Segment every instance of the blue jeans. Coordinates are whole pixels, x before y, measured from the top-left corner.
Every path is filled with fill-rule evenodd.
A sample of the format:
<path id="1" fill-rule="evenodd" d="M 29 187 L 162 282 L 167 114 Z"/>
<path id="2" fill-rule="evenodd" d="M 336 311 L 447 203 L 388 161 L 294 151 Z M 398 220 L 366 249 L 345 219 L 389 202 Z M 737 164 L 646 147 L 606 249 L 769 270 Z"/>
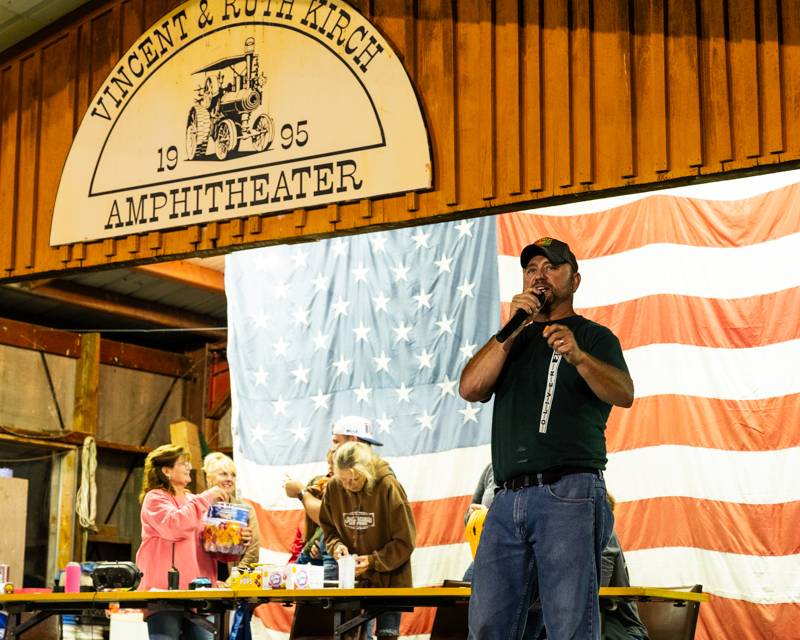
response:
<path id="1" fill-rule="evenodd" d="M 566 475 L 553 484 L 525 488 L 515 491 L 504 489 L 498 492 L 487 516 L 476 555 L 469 611 L 469 639 L 474 640 L 508 640 L 522 638 L 530 603 L 539 595 L 548 640 L 596 640 L 600 638 L 600 619 L 598 595 L 601 555 L 610 537 L 613 526 L 613 516 L 607 502 L 603 478 L 590 473 Z"/>
<path id="2" fill-rule="evenodd" d="M 213 640 L 214 634 L 186 619 L 183 611 L 168 610 L 155 612 L 146 619 L 150 640 L 175 640 L 182 637 L 186 640 Z"/>

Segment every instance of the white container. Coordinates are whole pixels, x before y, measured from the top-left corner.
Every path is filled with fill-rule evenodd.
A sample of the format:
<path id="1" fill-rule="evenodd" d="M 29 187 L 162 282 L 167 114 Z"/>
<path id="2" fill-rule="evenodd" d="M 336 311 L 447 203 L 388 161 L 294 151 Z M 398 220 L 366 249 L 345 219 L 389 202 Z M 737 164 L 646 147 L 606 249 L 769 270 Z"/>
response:
<path id="1" fill-rule="evenodd" d="M 339 588 L 346 589 L 351 589 L 355 588 L 355 568 L 356 560 L 354 555 L 345 555 L 338 560 Z"/>
<path id="2" fill-rule="evenodd" d="M 289 589 L 322 589 L 324 586 L 324 567 L 308 564 L 291 564 L 289 567 Z"/>
<path id="3" fill-rule="evenodd" d="M 284 589 L 288 588 L 289 578 L 289 567 L 286 565 L 267 565 L 262 568 L 262 589 Z"/>

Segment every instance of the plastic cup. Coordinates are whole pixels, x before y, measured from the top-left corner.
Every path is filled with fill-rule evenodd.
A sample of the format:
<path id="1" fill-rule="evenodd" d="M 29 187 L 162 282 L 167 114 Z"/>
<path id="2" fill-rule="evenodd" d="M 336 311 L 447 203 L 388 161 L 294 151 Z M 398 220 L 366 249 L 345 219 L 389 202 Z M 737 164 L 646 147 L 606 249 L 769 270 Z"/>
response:
<path id="1" fill-rule="evenodd" d="M 355 568 L 356 560 L 354 555 L 345 555 L 338 560 L 339 582 L 339 588 L 346 589 L 351 589 L 355 588 Z"/>

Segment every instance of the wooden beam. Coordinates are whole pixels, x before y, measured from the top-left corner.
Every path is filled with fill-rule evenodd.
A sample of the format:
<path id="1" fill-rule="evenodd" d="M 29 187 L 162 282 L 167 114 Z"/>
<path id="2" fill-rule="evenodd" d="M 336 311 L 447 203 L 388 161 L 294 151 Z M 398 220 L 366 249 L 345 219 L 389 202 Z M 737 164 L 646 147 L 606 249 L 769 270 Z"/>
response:
<path id="1" fill-rule="evenodd" d="M 193 474 L 194 485 L 193 492 L 198 493 L 205 490 L 206 487 L 204 474 L 202 470 L 202 465 L 203 461 L 199 435 L 199 428 L 194 424 L 186 420 L 181 420 L 170 424 L 170 440 L 172 444 L 183 446 L 190 454 L 194 473 Z"/>
<path id="2" fill-rule="evenodd" d="M 208 330 L 219 325 L 219 320 L 215 318 L 145 301 L 137 300 L 111 292 L 66 281 L 59 281 L 31 288 L 22 283 L 13 285 L 18 291 L 65 303 L 106 313 L 135 321 L 139 327 L 142 322 L 164 327 L 184 329 L 194 329 L 211 339 L 218 340 L 225 339 L 228 333 L 224 330 Z"/>
<path id="3" fill-rule="evenodd" d="M 176 354 L 155 349 L 111 341 L 104 338 L 101 344 L 101 353 L 100 357 L 101 363 L 131 369 L 166 375 L 173 377 L 185 377 L 190 375 L 192 370 L 192 360 L 184 354 Z"/>
<path id="4" fill-rule="evenodd" d="M 57 540 L 56 569 L 63 569 L 67 563 L 74 559 L 75 507 L 77 482 L 78 454 L 77 450 L 73 449 L 65 454 L 60 460 L 59 477 L 58 485 L 59 489 L 57 523 Z"/>
<path id="5" fill-rule="evenodd" d="M 12 429 L 0 426 L 0 441 L 11 442 L 50 449 L 73 449 L 77 446 L 81 446 L 86 438 L 93 434 L 76 431 L 57 432 L 49 431 L 38 431 L 15 428 Z M 103 440 L 96 440 L 97 449 L 144 456 L 151 452 L 153 447 L 134 445 Z"/>
<path id="6" fill-rule="evenodd" d="M 173 261 L 136 267 L 137 270 L 159 278 L 183 284 L 187 286 L 212 292 L 224 294 L 224 273 L 219 271 L 185 261 Z"/>
<path id="7" fill-rule="evenodd" d="M 6 319 L 0 319 L 0 345 L 12 346 L 51 354 L 77 358 L 80 351 L 80 335 L 73 333 Z"/>
<path id="8" fill-rule="evenodd" d="M 73 421 L 73 430 L 86 432 L 94 437 L 97 432 L 98 410 L 98 394 L 100 363 L 100 352 L 101 338 L 99 333 L 92 333 L 81 336 L 81 350 L 76 370 Z"/>
<path id="9" fill-rule="evenodd" d="M 69 444 L 61 439 L 55 440 L 51 438 L 45 439 L 33 437 L 28 437 L 21 435 L 16 435 L 8 433 L 0 433 L 0 442 L 5 442 L 43 447 L 51 449 L 67 450 L 71 450 L 75 448 L 75 444 Z"/>

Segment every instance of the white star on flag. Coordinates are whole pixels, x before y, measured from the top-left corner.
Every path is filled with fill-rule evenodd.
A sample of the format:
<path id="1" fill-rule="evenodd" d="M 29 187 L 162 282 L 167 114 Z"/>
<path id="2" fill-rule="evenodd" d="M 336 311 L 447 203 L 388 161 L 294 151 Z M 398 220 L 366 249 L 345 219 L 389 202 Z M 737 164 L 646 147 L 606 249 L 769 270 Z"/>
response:
<path id="1" fill-rule="evenodd" d="M 410 341 L 409 335 L 412 328 L 411 326 L 408 326 L 403 323 L 392 329 L 395 334 L 395 344 L 401 340 L 408 342 Z"/>
<path id="2" fill-rule="evenodd" d="M 374 310 L 377 314 L 378 311 L 387 311 L 387 303 L 391 300 L 385 296 L 382 290 L 377 296 L 372 299 L 374 306 Z"/>
<path id="3" fill-rule="evenodd" d="M 369 402 L 369 396 L 373 389 L 365 387 L 363 380 L 360 385 L 357 389 L 354 389 L 354 393 L 356 394 L 357 401 L 361 403 L 364 402 Z"/>
<path id="4" fill-rule="evenodd" d="M 463 409 L 459 409 L 458 413 L 462 414 L 463 418 L 463 425 L 470 421 L 473 422 L 478 423 L 477 417 L 476 417 L 480 410 L 480 407 L 475 406 L 467 404 Z"/>
<path id="5" fill-rule="evenodd" d="M 423 307 L 430 309 L 431 308 L 431 304 L 430 300 L 433 295 L 425 292 L 420 289 L 419 294 L 412 296 L 417 302 L 417 309 L 421 309 Z"/>
<path id="6" fill-rule="evenodd" d="M 292 259 L 295 264 L 295 268 L 299 268 L 307 266 L 308 252 L 303 250 L 298 250 L 292 255 Z"/>
<path id="7" fill-rule="evenodd" d="M 289 344 L 280 337 L 278 341 L 274 342 L 272 346 L 276 356 L 286 356 Z"/>
<path id="8" fill-rule="evenodd" d="M 263 367 L 259 366 L 258 370 L 254 372 L 255 378 L 255 384 L 258 386 L 265 386 L 269 378 L 269 372 L 263 369 Z"/>
<path id="9" fill-rule="evenodd" d="M 439 328 L 439 335 L 446 333 L 453 334 L 452 326 L 454 322 L 454 318 L 448 318 L 443 312 L 441 319 L 435 323 Z"/>
<path id="10" fill-rule="evenodd" d="M 401 383 L 401 387 L 394 390 L 397 394 L 398 398 L 398 402 L 410 402 L 410 395 L 413 388 L 406 387 L 405 383 Z"/>
<path id="11" fill-rule="evenodd" d="M 353 333 L 355 334 L 356 342 L 365 341 L 365 343 L 368 339 L 368 335 L 372 328 L 365 326 L 362 322 L 359 326 L 353 329 Z"/>
<path id="12" fill-rule="evenodd" d="M 410 268 L 401 263 L 400 265 L 390 268 L 394 275 L 394 282 L 404 281 L 408 281 L 407 275 L 410 269 Z"/>
<path id="13" fill-rule="evenodd" d="M 440 274 L 445 273 L 449 273 L 452 271 L 450 266 L 454 259 L 446 257 L 443 253 L 440 260 L 433 262 L 438 268 Z"/>
<path id="14" fill-rule="evenodd" d="M 432 233 L 425 233 L 420 227 L 412 237 L 417 249 L 422 248 L 429 248 L 428 241 L 428 237 L 429 239 Z"/>
<path id="15" fill-rule="evenodd" d="M 362 265 L 351 270 L 354 276 L 354 282 L 365 282 L 367 281 L 366 277 L 369 271 L 369 270 Z"/>
<path id="16" fill-rule="evenodd" d="M 308 374 L 310 369 L 302 366 L 302 364 L 298 364 L 298 365 L 291 373 L 294 378 L 296 382 L 308 383 Z"/>
<path id="17" fill-rule="evenodd" d="M 457 288 L 462 298 L 467 297 L 474 298 L 473 290 L 475 286 L 475 283 L 464 280 L 464 282 Z"/>
<path id="18" fill-rule="evenodd" d="M 417 417 L 416 419 L 420 426 L 422 428 L 430 430 L 433 430 L 433 420 L 437 416 L 429 414 L 426 410 L 422 415 Z"/>
<path id="19" fill-rule="evenodd" d="M 280 396 L 278 399 L 272 402 L 273 407 L 275 415 L 287 415 L 286 411 L 289 404 L 289 402 L 285 400 Z"/>
<path id="20" fill-rule="evenodd" d="M 305 327 L 309 327 L 309 320 L 310 310 L 306 309 L 297 309 L 292 315 L 296 322 L 301 325 Z"/>
<path id="21" fill-rule="evenodd" d="M 297 441 L 305 442 L 307 439 L 307 435 L 308 429 L 305 427 L 298 421 L 295 425 L 290 431 L 294 436 Z"/>
<path id="22" fill-rule="evenodd" d="M 267 328 L 269 322 L 271 318 L 270 314 L 263 313 L 263 311 L 258 313 L 251 316 L 256 327 L 261 328 Z"/>
<path id="23" fill-rule="evenodd" d="M 316 336 L 311 340 L 314 344 L 314 351 L 327 349 L 328 343 L 330 339 L 330 334 L 323 334 L 319 331 Z"/>
<path id="24" fill-rule="evenodd" d="M 314 404 L 314 410 L 321 409 L 329 409 L 331 394 L 324 394 L 321 388 L 317 394 L 311 397 Z"/>
<path id="25" fill-rule="evenodd" d="M 477 347 L 477 343 L 470 343 L 468 342 L 458 349 L 461 354 L 461 360 L 469 360 L 474 354 Z"/>
<path id="26" fill-rule="evenodd" d="M 455 397 L 454 386 L 455 388 L 456 380 L 450 380 L 446 374 L 444 380 L 436 385 L 436 386 L 440 388 L 442 397 L 447 395 Z"/>
<path id="27" fill-rule="evenodd" d="M 474 221 L 463 220 L 454 226 L 459 233 L 459 237 L 472 236 L 472 232 L 471 229 L 474 223 Z"/>
<path id="28" fill-rule="evenodd" d="M 348 316 L 348 309 L 350 302 L 345 300 L 341 297 L 332 305 L 334 312 L 337 317 L 341 315 Z"/>
<path id="29" fill-rule="evenodd" d="M 332 364 L 337 370 L 336 376 L 349 374 L 352 361 L 346 359 L 342 356 L 339 360 L 332 363 Z"/>
<path id="30" fill-rule="evenodd" d="M 390 433 L 390 427 L 394 421 L 392 418 L 388 418 L 384 412 L 381 418 L 377 419 L 376 422 L 378 425 L 378 433 Z"/>
<path id="31" fill-rule="evenodd" d="M 312 279 L 311 282 L 314 286 L 314 290 L 318 292 L 327 290 L 329 279 L 320 273 L 319 273 L 316 278 Z"/>
<path id="32" fill-rule="evenodd" d="M 419 364 L 419 369 L 428 368 L 432 368 L 432 363 L 433 353 L 428 353 L 427 349 L 423 349 L 423 351 L 419 354 L 415 354 L 415 358 Z"/>
<path id="33" fill-rule="evenodd" d="M 391 358 L 387 357 L 383 351 L 382 351 L 380 356 L 373 358 L 375 365 L 375 372 L 386 371 L 388 374 L 389 372 L 388 366 L 391 361 Z"/>

